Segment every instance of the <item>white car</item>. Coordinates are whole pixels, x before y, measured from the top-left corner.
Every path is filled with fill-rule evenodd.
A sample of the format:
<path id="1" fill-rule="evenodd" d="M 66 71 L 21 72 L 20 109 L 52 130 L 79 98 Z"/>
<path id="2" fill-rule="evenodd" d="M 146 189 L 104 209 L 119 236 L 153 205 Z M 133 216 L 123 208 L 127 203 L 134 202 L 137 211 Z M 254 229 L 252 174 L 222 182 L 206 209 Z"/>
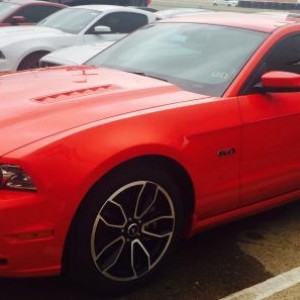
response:
<path id="1" fill-rule="evenodd" d="M 234 7 L 238 6 L 238 2 L 240 1 L 237 0 L 214 0 L 213 2 L 213 6 L 219 6 Z"/>
<path id="2" fill-rule="evenodd" d="M 40 63 L 40 67 L 66 66 L 75 65 L 82 65 L 90 59 L 114 43 L 115 42 L 101 42 L 99 43 L 91 44 L 76 46 L 68 47 L 60 49 L 48 54 L 41 58 Z"/>
<path id="3" fill-rule="evenodd" d="M 153 13 L 137 9 L 111 5 L 85 5 L 64 9 L 50 16 L 42 21 L 36 26 L 24 26 L 0 28 L 0 72 L 12 71 L 29 69 L 38 67 L 40 58 L 49 53 L 55 50 L 65 47 L 95 43 L 116 41 L 125 35 L 144 25 L 156 21 L 158 17 Z"/>

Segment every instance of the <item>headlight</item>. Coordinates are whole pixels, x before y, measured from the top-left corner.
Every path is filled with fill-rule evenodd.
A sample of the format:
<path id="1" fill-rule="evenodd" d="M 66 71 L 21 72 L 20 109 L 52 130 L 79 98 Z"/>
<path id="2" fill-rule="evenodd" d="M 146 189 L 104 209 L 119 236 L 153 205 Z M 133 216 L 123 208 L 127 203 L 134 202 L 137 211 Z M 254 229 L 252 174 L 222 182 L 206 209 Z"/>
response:
<path id="1" fill-rule="evenodd" d="M 6 58 L 2 51 L 0 51 L 0 59 L 5 60 Z"/>
<path id="2" fill-rule="evenodd" d="M 33 191 L 37 191 L 37 189 L 30 176 L 26 173 L 18 166 L 16 165 L 0 164 L 0 191 L 1 189 L 10 190 L 18 190 Z"/>

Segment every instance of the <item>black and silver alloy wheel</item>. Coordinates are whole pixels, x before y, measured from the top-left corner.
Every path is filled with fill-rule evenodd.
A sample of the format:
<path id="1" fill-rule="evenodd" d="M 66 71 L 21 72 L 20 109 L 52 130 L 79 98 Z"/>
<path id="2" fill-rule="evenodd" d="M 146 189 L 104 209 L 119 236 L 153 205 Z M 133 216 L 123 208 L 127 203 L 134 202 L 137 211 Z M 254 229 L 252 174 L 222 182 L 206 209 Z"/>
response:
<path id="1" fill-rule="evenodd" d="M 168 257 L 182 233 L 184 225 L 184 212 L 181 191 L 170 174 L 154 164 L 141 166 L 139 164 L 131 163 L 111 172 L 96 184 L 81 204 L 73 221 L 66 243 L 63 260 L 63 273 L 73 280 L 89 289 L 101 294 L 120 294 L 138 288 L 155 276 Z"/>
<path id="2" fill-rule="evenodd" d="M 170 197 L 166 191 L 156 183 L 145 181 L 138 181 L 126 185 L 117 190 L 103 205 L 97 216 L 93 227 L 91 239 L 91 251 L 94 263 L 101 274 L 107 278 L 116 281 L 129 281 L 137 279 L 152 270 L 162 258 L 167 250 L 173 237 L 175 225 L 175 215 L 174 206 Z"/>

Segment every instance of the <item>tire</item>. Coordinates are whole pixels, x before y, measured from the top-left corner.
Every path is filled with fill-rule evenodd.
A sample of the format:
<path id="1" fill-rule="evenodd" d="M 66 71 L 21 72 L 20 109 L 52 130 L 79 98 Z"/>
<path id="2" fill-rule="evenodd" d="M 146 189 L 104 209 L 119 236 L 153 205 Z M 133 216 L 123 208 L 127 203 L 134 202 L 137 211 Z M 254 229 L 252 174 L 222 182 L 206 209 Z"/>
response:
<path id="1" fill-rule="evenodd" d="M 22 60 L 17 69 L 19 71 L 23 70 L 34 69 L 39 68 L 39 60 L 49 52 L 38 52 L 30 54 Z"/>
<path id="2" fill-rule="evenodd" d="M 74 281 L 94 292 L 113 295 L 127 292 L 141 286 L 154 276 L 169 255 L 182 233 L 184 216 L 180 192 L 172 178 L 164 172 L 153 166 L 146 166 L 128 165 L 111 173 L 98 183 L 88 195 L 79 209 L 72 226 L 65 251 L 63 269 L 64 273 Z"/>

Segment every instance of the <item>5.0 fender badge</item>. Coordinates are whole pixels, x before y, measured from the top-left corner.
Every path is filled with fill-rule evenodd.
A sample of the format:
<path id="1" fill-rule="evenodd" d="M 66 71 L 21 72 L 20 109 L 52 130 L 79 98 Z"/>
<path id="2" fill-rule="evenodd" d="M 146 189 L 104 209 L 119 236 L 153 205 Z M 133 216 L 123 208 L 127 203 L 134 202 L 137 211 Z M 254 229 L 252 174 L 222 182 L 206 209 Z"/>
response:
<path id="1" fill-rule="evenodd" d="M 234 155 L 236 153 L 236 149 L 232 147 L 230 148 L 218 150 L 217 155 L 218 153 L 218 157 L 226 157 L 224 156 Z"/>

